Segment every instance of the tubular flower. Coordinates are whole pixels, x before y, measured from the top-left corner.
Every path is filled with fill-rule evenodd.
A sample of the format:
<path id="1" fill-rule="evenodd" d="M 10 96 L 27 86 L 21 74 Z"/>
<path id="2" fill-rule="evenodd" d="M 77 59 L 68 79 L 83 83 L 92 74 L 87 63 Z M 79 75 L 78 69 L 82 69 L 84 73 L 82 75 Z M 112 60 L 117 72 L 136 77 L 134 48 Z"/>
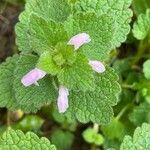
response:
<path id="1" fill-rule="evenodd" d="M 91 60 L 90 59 L 89 64 L 92 68 L 93 70 L 99 73 L 103 73 L 106 69 L 104 65 L 102 65 L 104 64 L 99 61 L 95 60 Z"/>
<path id="2" fill-rule="evenodd" d="M 68 45 L 74 45 L 75 49 L 76 50 L 83 45 L 90 42 L 91 40 L 90 36 L 86 33 L 80 33 L 72 37 L 68 43 Z"/>
<path id="3" fill-rule="evenodd" d="M 30 85 L 34 84 L 38 86 L 39 86 L 38 82 L 37 81 L 43 78 L 46 74 L 46 72 L 41 70 L 37 68 L 36 68 L 32 70 L 25 75 L 21 80 L 22 84 L 26 87 L 30 86 Z"/>
<path id="4" fill-rule="evenodd" d="M 57 101 L 57 102 L 59 113 L 64 113 L 67 109 L 69 107 L 68 103 L 68 99 L 69 93 L 68 89 L 63 86 L 60 86 L 59 89 L 59 95 Z"/>

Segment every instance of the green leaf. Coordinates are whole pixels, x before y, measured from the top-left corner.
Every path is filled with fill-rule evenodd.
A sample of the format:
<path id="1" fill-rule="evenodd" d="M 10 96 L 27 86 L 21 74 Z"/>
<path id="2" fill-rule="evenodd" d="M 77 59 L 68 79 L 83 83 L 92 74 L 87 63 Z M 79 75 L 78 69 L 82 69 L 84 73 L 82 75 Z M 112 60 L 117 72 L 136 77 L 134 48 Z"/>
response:
<path id="1" fill-rule="evenodd" d="M 65 131 L 58 129 L 57 130 L 53 132 L 51 141 L 52 141 L 53 144 L 56 145 L 57 149 L 60 150 L 66 150 L 70 149 L 74 139 L 74 135 L 70 132 L 69 131 Z"/>
<path id="2" fill-rule="evenodd" d="M 130 9 L 129 8 L 131 4 L 132 0 L 113 0 L 109 1 L 103 0 L 93 0 L 95 1 L 87 0 L 77 0 L 75 6 L 75 12 L 78 13 L 85 13 L 83 14 L 92 13 L 96 13 L 97 16 L 99 21 L 94 21 L 94 19 L 90 20 L 87 21 L 86 24 L 88 27 L 91 23 L 90 31 L 94 30 L 93 31 L 93 33 L 97 33 L 97 38 L 93 37 L 93 35 L 91 35 L 94 41 L 96 38 L 99 44 L 100 47 L 99 51 L 97 50 L 98 51 L 100 56 L 99 57 L 95 55 L 95 57 L 93 58 L 106 59 L 107 53 L 112 49 L 120 46 L 120 44 L 126 40 L 126 37 L 130 30 L 129 22 L 131 21 L 132 13 Z M 95 47 L 90 50 L 96 51 L 96 45 Z M 83 24 L 86 22 L 83 19 L 84 23 Z M 93 14 L 93 18 L 95 18 L 94 16 Z M 79 31 L 82 32 L 82 31 L 83 30 Z M 104 45 L 102 46 L 100 46 L 100 45 Z"/>
<path id="3" fill-rule="evenodd" d="M 41 54 L 46 51 L 52 51 L 54 46 L 59 42 L 66 41 L 66 45 L 67 44 L 68 36 L 67 38 L 67 33 L 65 32 L 63 27 L 62 24 L 56 23 L 52 21 L 49 21 L 37 16 L 36 14 L 32 14 L 30 18 L 29 29 L 30 36 L 29 38 L 31 46 L 33 51 L 38 52 L 36 53 Z"/>
<path id="4" fill-rule="evenodd" d="M 19 129 L 23 131 L 24 132 L 29 131 L 33 130 L 31 131 L 36 131 L 40 129 L 44 121 L 43 119 L 38 116 L 34 115 L 28 115 L 26 116 L 21 120 L 17 123 L 13 125 L 12 124 L 13 129 Z"/>
<path id="5" fill-rule="evenodd" d="M 31 132 L 29 132 L 25 134 L 20 130 L 15 130 L 17 131 L 10 129 L 8 129 L 2 136 L 0 139 L 0 150 L 13 150 L 11 149 L 16 150 L 36 150 L 34 149 L 43 150 L 56 150 L 55 146 L 51 144 L 49 140 L 45 138 L 44 137 L 40 138 L 35 134 Z"/>
<path id="6" fill-rule="evenodd" d="M 106 59 L 107 55 L 108 55 L 108 51 L 110 51 L 111 40 L 114 35 L 113 31 L 114 31 L 112 18 L 111 18 L 106 15 L 105 15 L 98 17 L 93 13 L 89 13 L 91 14 L 84 14 L 86 15 L 80 14 L 79 14 L 75 16 L 71 16 L 65 23 L 65 27 L 69 37 L 71 38 L 73 36 L 79 33 L 85 32 L 89 34 L 92 40 L 91 41 L 91 42 L 81 47 L 80 49 L 89 59 L 93 59 L 102 60 Z"/>
<path id="7" fill-rule="evenodd" d="M 18 108 L 18 105 L 16 101 L 13 89 L 13 72 L 16 65 L 16 61 L 17 61 L 19 57 L 18 55 L 15 55 L 12 57 L 7 58 L 6 62 L 2 63 L 0 66 L 0 94 L 1 92 L 0 97 L 0 107 L 6 107 L 10 109 L 14 109 L 13 110 Z"/>
<path id="8" fill-rule="evenodd" d="M 37 64 L 37 68 L 38 68 L 45 71 L 46 72 L 53 75 L 56 75 L 61 69 L 54 61 L 50 52 L 46 52 L 42 54 L 39 59 Z"/>
<path id="9" fill-rule="evenodd" d="M 141 14 L 141 13 L 145 13 L 148 8 L 150 8 L 150 1 L 146 0 L 133 0 L 132 3 L 133 9 L 135 13 L 137 16 Z"/>
<path id="10" fill-rule="evenodd" d="M 17 23 L 16 28 L 16 33 L 17 37 L 16 42 L 18 46 L 20 51 L 29 52 L 33 50 L 30 39 L 30 30 L 31 30 L 29 26 L 31 20 L 33 22 L 31 18 L 32 13 L 36 14 L 42 19 L 43 17 L 43 19 L 46 24 L 42 30 L 43 30 L 46 31 L 47 27 L 55 26 L 55 22 L 54 24 L 53 21 L 59 22 L 63 22 L 66 20 L 70 13 L 70 7 L 67 3 L 67 0 L 54 0 L 56 1 L 50 0 L 45 0 L 43 4 L 43 0 L 27 0 L 27 4 L 26 5 L 25 10 L 19 17 L 19 23 Z M 42 26 L 35 26 L 34 28 L 36 32 L 38 29 L 37 35 L 38 37 L 38 32 L 41 33 L 41 30 L 40 30 Z M 49 37 L 50 38 L 46 40 L 49 42 L 52 36 L 50 33 Z M 35 25 L 39 25 L 40 22 L 34 22 Z M 48 31 L 49 34 L 51 30 L 52 32 L 52 28 L 51 27 Z M 44 49 L 46 47 L 43 45 L 45 47 L 40 47 Z M 38 43 L 37 48 L 38 46 L 41 43 Z M 53 41 L 56 39 L 52 39 Z M 60 29 L 58 30 L 61 30 L 61 26 Z M 59 38 L 59 37 L 60 36 L 56 37 Z M 50 23 L 49 25 L 47 24 Z M 42 43 L 44 44 L 43 41 Z M 35 44 L 34 46 L 36 46 Z M 45 27 L 45 30 L 44 29 Z M 65 34 L 64 35 L 65 37 Z"/>
<path id="11" fill-rule="evenodd" d="M 49 75 L 40 80 L 39 81 L 39 86 L 33 85 L 32 85 L 28 87 L 24 87 L 22 83 L 21 82 L 22 77 L 28 73 L 31 70 L 35 68 L 38 59 L 36 56 L 30 55 L 21 55 L 17 63 L 17 65 L 14 72 L 14 80 L 13 87 L 15 92 L 15 96 L 18 104 L 21 106 L 22 106 L 21 109 L 27 112 L 35 112 L 43 106 L 51 102 L 52 101 L 56 100 L 56 92 L 52 83 L 52 77 L 50 76 Z"/>
<path id="12" fill-rule="evenodd" d="M 60 84 L 65 86 L 69 89 L 71 90 L 71 89 L 84 91 L 89 90 L 93 90 L 94 88 L 94 78 L 92 69 L 88 63 L 88 59 L 83 55 L 84 54 L 78 53 L 76 60 L 73 64 L 74 65 L 69 66 L 69 65 L 64 66 L 64 68 L 60 71 L 58 75 L 58 79 L 60 83 Z"/>
<path id="13" fill-rule="evenodd" d="M 129 117 L 130 121 L 134 123 L 136 126 L 140 126 L 141 124 L 145 122 L 150 123 L 150 114 L 149 109 L 150 111 L 150 104 L 146 102 L 141 103 L 138 107 L 137 105 L 129 115 Z"/>
<path id="14" fill-rule="evenodd" d="M 105 136 L 106 137 L 109 139 L 113 139 L 118 138 L 119 139 L 124 135 L 125 127 L 122 122 L 118 121 L 120 120 L 113 119 L 108 125 L 102 126 L 102 129 L 103 133 Z"/>
<path id="15" fill-rule="evenodd" d="M 145 14 L 143 14 L 139 15 L 138 19 L 134 24 L 133 29 L 133 33 L 134 37 L 138 39 L 138 40 L 142 40 L 146 38 L 150 38 L 150 9 L 148 9 Z"/>
<path id="16" fill-rule="evenodd" d="M 102 145 L 104 141 L 104 137 L 100 134 L 95 131 L 95 130 L 91 128 L 87 128 L 82 134 L 85 141 L 91 144 L 92 143 L 98 145 Z"/>
<path id="17" fill-rule="evenodd" d="M 66 113 L 68 119 L 73 119 L 77 118 L 80 122 L 85 123 L 91 121 L 95 123 L 102 124 L 100 125 L 106 124 L 110 122 L 113 116 L 113 111 L 111 106 L 112 106 L 116 105 L 118 101 L 118 97 L 120 92 L 120 87 L 117 81 L 118 81 L 118 77 L 115 73 L 113 69 L 109 68 L 107 68 L 105 72 L 101 74 L 95 74 L 95 82 L 96 86 L 94 91 L 80 92 L 82 91 L 74 91 L 70 92 L 69 101 L 69 108 Z"/>
<path id="18" fill-rule="evenodd" d="M 145 123 L 140 127 L 136 128 L 136 129 L 134 133 L 133 138 L 130 136 L 125 136 L 125 137 L 122 144 L 121 145 L 120 150 L 149 150 L 150 148 L 150 125 Z"/>
<path id="19" fill-rule="evenodd" d="M 144 74 L 147 79 L 150 79 L 150 60 L 148 60 L 144 63 L 143 68 L 143 70 Z"/>

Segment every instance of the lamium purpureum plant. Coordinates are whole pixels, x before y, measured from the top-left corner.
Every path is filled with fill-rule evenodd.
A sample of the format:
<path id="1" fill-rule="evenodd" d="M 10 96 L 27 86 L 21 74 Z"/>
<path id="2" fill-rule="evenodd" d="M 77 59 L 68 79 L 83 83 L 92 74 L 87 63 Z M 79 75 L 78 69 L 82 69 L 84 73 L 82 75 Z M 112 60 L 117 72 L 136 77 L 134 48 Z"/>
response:
<path id="1" fill-rule="evenodd" d="M 131 0 L 121 0 L 113 1 L 99 0 L 94 2 L 87 0 L 78 0 L 73 2 L 66 0 L 27 0 L 25 10 L 20 14 L 19 21 L 16 26 L 16 43 L 20 52 L 12 57 L 7 59 L 5 63 L 1 64 L 0 86 L 4 88 L 0 89 L 2 94 L 0 97 L 0 106 L 9 108 L 11 110 L 15 110 L 20 109 L 25 112 L 37 112 L 43 106 L 50 104 L 49 109 L 51 109 L 52 105 L 69 120 L 77 120 L 83 123 L 91 122 L 103 125 L 108 123 L 112 120 L 113 114 L 113 107 L 117 104 L 120 91 L 120 86 L 118 82 L 118 76 L 108 62 L 111 50 L 117 47 L 126 40 L 127 35 L 131 29 L 129 25 L 132 16 L 132 12 L 129 8 L 131 4 Z"/>

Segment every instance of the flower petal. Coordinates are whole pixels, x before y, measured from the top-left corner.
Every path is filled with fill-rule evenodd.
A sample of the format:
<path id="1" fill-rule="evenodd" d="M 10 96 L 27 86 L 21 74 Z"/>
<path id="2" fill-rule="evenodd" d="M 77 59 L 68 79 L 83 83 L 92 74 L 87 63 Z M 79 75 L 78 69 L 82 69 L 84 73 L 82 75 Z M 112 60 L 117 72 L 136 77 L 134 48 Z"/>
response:
<path id="1" fill-rule="evenodd" d="M 46 74 L 47 73 L 37 68 L 36 68 L 32 70 L 24 76 L 21 80 L 22 84 L 27 87 L 28 86 L 32 85 L 33 84 L 37 85 L 37 82 L 38 80 L 43 78 Z"/>
<path id="2" fill-rule="evenodd" d="M 76 50 L 84 44 L 89 43 L 91 40 L 90 36 L 86 33 L 80 33 L 72 37 L 68 43 L 68 45 L 74 45 L 75 49 Z"/>
<path id="3" fill-rule="evenodd" d="M 57 102 L 58 107 L 59 111 L 59 113 L 64 113 L 67 109 L 69 107 L 68 102 L 68 97 L 69 93 L 68 89 L 63 86 L 60 86 L 59 89 L 59 94 Z"/>
<path id="4" fill-rule="evenodd" d="M 99 73 L 103 73 L 106 69 L 102 62 L 95 60 L 91 60 L 90 59 L 89 64 L 92 68 L 93 70 Z"/>

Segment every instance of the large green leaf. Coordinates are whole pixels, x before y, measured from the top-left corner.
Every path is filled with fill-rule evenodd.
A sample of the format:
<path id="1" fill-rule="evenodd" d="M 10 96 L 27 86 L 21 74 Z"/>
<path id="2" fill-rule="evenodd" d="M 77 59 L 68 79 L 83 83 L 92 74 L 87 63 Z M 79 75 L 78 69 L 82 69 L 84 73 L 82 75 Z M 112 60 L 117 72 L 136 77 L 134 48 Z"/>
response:
<path id="1" fill-rule="evenodd" d="M 22 77 L 28 73 L 31 70 L 35 68 L 38 59 L 36 56 L 30 55 L 21 55 L 17 63 L 17 65 L 14 72 L 14 81 L 13 86 L 15 93 L 15 97 L 17 101 L 18 104 L 22 106 L 21 108 L 25 111 L 30 112 L 35 112 L 39 109 L 44 105 L 49 103 L 52 101 L 56 100 L 56 92 L 52 83 L 52 78 L 51 76 L 47 76 L 40 80 L 39 82 L 39 86 L 34 85 L 28 86 L 30 87 L 25 87 L 21 82 Z"/>
<path id="2" fill-rule="evenodd" d="M 102 74 L 96 74 L 95 76 L 95 80 L 96 86 L 94 91 L 89 91 L 85 92 L 75 91 L 70 92 L 69 101 L 69 108 L 66 114 L 69 119 L 73 119 L 75 118 L 81 122 L 86 123 L 90 121 L 95 122 L 99 124 L 105 124 L 109 123 L 112 118 L 113 114 L 112 106 L 116 105 L 118 101 L 118 96 L 120 92 L 120 87 L 118 83 L 117 84 L 118 77 L 115 73 L 111 68 L 107 68 L 105 72 Z"/>
<path id="3" fill-rule="evenodd" d="M 126 40 L 126 37 L 130 30 L 129 22 L 131 21 L 132 13 L 130 9 L 129 8 L 131 4 L 132 1 L 130 0 L 93 0 L 95 1 L 87 0 L 77 0 L 75 5 L 74 7 L 75 13 L 85 13 L 83 14 L 92 13 L 96 13 L 97 17 L 98 16 L 101 23 L 99 25 L 98 21 L 96 26 L 96 22 L 92 22 L 93 20 L 93 18 L 91 22 L 90 20 L 86 22 L 87 26 L 89 26 L 89 24 L 93 24 L 93 28 L 91 28 L 89 29 L 94 31 L 93 32 L 97 33 L 97 41 L 99 41 L 99 45 L 100 46 L 100 44 L 105 45 L 105 47 L 99 47 L 99 58 L 103 58 L 101 55 L 101 53 L 107 53 L 112 49 L 116 47 L 120 46 L 120 44 Z M 95 48 L 95 46 L 91 51 L 93 50 L 94 52 Z M 113 23 L 111 25 L 111 19 Z M 96 40 L 94 37 L 93 40 Z M 79 32 L 83 32 L 82 30 Z M 110 19 L 108 17 L 109 15 Z M 104 18 L 106 19 L 101 19 Z M 99 40 L 102 39 L 104 40 Z M 108 38 L 109 36 L 109 40 Z"/>
<path id="4" fill-rule="evenodd" d="M 15 98 L 13 88 L 13 75 L 14 69 L 16 66 L 16 61 L 17 61 L 19 57 L 18 55 L 15 55 L 12 57 L 7 58 L 6 62 L 2 63 L 0 66 L 0 94 L 1 92 L 0 97 L 0 107 L 7 107 L 11 109 L 15 109 L 19 106 L 18 105 Z"/>
<path id="5" fill-rule="evenodd" d="M 133 138 L 130 136 L 125 136 L 125 137 L 122 144 L 121 145 L 120 150 L 149 150 L 150 148 L 150 125 L 145 123 L 146 124 L 141 125 L 143 126 L 141 127 L 136 128 L 135 132 L 134 133 Z"/>
<path id="6" fill-rule="evenodd" d="M 10 129 L 8 129 L 2 136 L 1 138 L 0 136 L 0 150 L 38 150 L 36 149 L 41 150 L 56 150 L 55 146 L 51 144 L 49 140 L 45 138 L 44 137 L 40 138 L 35 134 L 32 132 L 28 132 L 25 134 L 20 130 L 15 130 L 17 131 Z"/>
<path id="7" fill-rule="evenodd" d="M 32 42 L 30 38 L 30 29 L 29 24 L 31 20 L 32 22 L 31 16 L 33 13 L 42 18 L 46 21 L 44 22 L 51 22 L 52 20 L 58 22 L 64 22 L 69 15 L 71 10 L 70 11 L 70 6 L 68 5 L 67 0 L 54 0 L 56 1 L 50 0 L 45 0 L 43 3 L 43 0 L 27 0 L 27 5 L 26 3 L 25 11 L 20 15 L 19 20 L 20 21 L 16 26 L 16 33 L 17 37 L 16 41 L 20 51 L 29 52 L 33 50 L 33 49 L 30 42 Z M 41 26 L 34 26 L 35 29 L 39 27 L 39 30 L 42 28 L 43 31 L 45 29 Z M 49 26 L 54 26 L 54 23 L 50 23 Z M 34 22 L 36 25 L 41 22 Z M 52 30 L 54 29 L 50 28 L 48 33 Z M 49 35 L 49 38 L 53 36 L 51 35 Z M 46 40 L 49 41 L 49 39 Z M 45 36 L 44 38 L 46 38 Z M 55 40 L 54 38 L 53 40 Z"/>

